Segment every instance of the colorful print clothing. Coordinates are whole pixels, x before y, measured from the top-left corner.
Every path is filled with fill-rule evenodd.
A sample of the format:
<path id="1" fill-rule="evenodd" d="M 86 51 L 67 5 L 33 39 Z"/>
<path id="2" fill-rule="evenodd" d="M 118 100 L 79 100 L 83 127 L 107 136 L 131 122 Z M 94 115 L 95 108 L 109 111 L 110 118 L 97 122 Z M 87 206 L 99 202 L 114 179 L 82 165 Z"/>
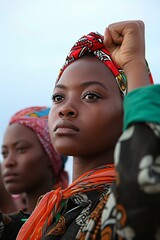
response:
<path id="1" fill-rule="evenodd" d="M 81 239 L 81 232 L 80 230 L 84 225 L 90 214 L 94 217 L 96 224 L 97 220 L 100 222 L 101 214 L 104 206 L 108 198 L 110 190 L 111 183 L 115 180 L 115 170 L 113 165 L 100 167 L 85 174 L 72 184 L 72 187 L 69 187 L 68 191 L 64 190 L 57 189 L 57 191 L 54 195 L 50 192 L 44 196 L 38 206 L 34 211 L 31 216 L 26 223 L 24 228 L 21 229 L 20 234 L 16 239 L 26 239 L 28 238 L 23 237 L 23 233 L 29 231 L 29 233 L 34 235 L 30 238 L 30 235 L 28 239 L 38 239 L 52 238 L 59 239 L 59 234 L 61 235 L 64 233 L 63 239 L 69 239 L 70 234 L 73 237 L 70 239 L 75 239 L 75 233 L 80 235 L 77 239 Z M 14 221 L 10 221 L 10 229 L 4 220 L 0 221 L 0 239 L 4 240 L 9 235 L 11 230 L 13 230 L 16 224 L 18 225 L 15 229 L 22 225 L 21 215 L 17 218 L 17 223 Z M 65 231 L 68 226 L 70 229 L 71 224 L 74 230 L 75 231 Z M 33 230 L 37 229 L 37 225 L 42 234 L 39 238 L 39 232 Z M 47 227 L 47 221 L 51 220 L 50 226 Z M 100 231 L 100 224 L 96 231 Z M 56 196 L 58 201 L 54 203 Z M 61 201 L 62 194 L 65 195 Z M 60 205 L 57 204 L 60 200 Z M 44 219 L 46 221 L 40 221 Z M 31 221 L 34 224 L 30 224 Z"/>
<path id="2" fill-rule="evenodd" d="M 10 125 L 14 123 L 18 123 L 23 125 L 33 130 L 34 132 L 37 136 L 40 142 L 50 161 L 52 165 L 53 173 L 55 177 L 55 188 L 56 188 L 60 186 L 65 189 L 68 185 L 68 173 L 64 170 L 64 166 L 66 159 L 67 158 L 57 153 L 56 152 L 52 144 L 48 128 L 48 116 L 50 108 L 43 106 L 32 106 L 34 107 L 29 107 L 21 110 L 14 114 L 11 118 L 9 124 Z"/>
<path id="3" fill-rule="evenodd" d="M 93 181 L 92 174 L 86 176 L 80 184 L 82 188 L 79 193 L 75 185 L 76 193 L 64 198 L 61 202 L 60 208 L 56 204 L 52 209 L 57 212 L 51 220 L 50 224 L 42 234 L 41 240 L 64 240 L 68 239 L 73 240 L 141 240 L 156 240 L 160 239 L 160 169 L 160 116 L 155 119 L 153 116 L 153 122 L 148 123 L 143 121 L 134 123 L 130 121 L 131 117 L 128 119 L 127 128 L 122 135 L 117 143 L 115 150 L 115 163 L 117 171 L 116 183 L 110 187 L 111 183 L 101 186 L 101 180 L 105 178 L 98 177 L 96 182 Z M 147 101 L 148 115 L 150 107 L 154 101 L 154 114 L 159 114 L 160 104 L 160 98 L 152 94 L 153 89 L 160 94 L 160 85 L 154 85 L 144 89 L 147 93 L 147 100 L 150 99 L 150 103 Z M 4 238 L 4 231 L 6 224 L 2 218 L 2 214 L 0 224 L 0 239 L 4 240 L 10 238 Z M 96 186 L 94 191 L 87 191 L 87 187 L 85 181 L 89 176 L 91 181 Z M 139 112 L 143 111 L 145 98 L 140 100 L 135 107 Z M 132 102 L 141 89 L 137 89 L 132 96 L 128 96 L 130 102 L 133 108 Z M 86 191 L 82 192 L 83 187 L 86 186 Z M 129 105 L 125 111 L 130 111 Z M 23 239 L 20 234 L 17 239 Z M 139 114 L 132 109 L 131 110 L 135 114 Z M 42 227 L 38 228 L 41 232 Z M 28 236 L 25 240 L 30 239 Z M 98 170 L 100 175 L 100 168 Z M 36 222 L 34 226 L 36 228 Z M 34 239 L 40 239 L 35 237 Z"/>
<path id="4" fill-rule="evenodd" d="M 13 214 L 5 215 L 7 214 L 0 214 L 0 239 L 3 240 L 12 240 L 16 239 L 18 233 L 20 228 L 21 228 L 24 223 L 29 216 L 29 214 L 27 214 L 21 211 L 20 211 Z"/>
<path id="5" fill-rule="evenodd" d="M 26 239 L 34 240 L 35 239 L 41 239 L 46 233 L 49 227 L 52 225 L 63 210 L 63 206 L 67 200 L 73 197 L 77 194 L 83 194 L 88 192 L 89 193 L 93 191 L 99 191 L 102 193 L 104 192 L 104 188 L 108 187 L 108 185 L 111 185 L 116 178 L 115 168 L 112 163 L 108 165 L 99 167 L 83 174 L 77 179 L 67 188 L 63 190 L 59 188 L 54 191 L 48 192 L 41 200 L 38 205 L 33 212 L 31 216 L 21 229 L 17 239 L 21 240 Z M 58 224 L 59 226 L 59 221 Z"/>
<path id="6" fill-rule="evenodd" d="M 46 240 L 64 240 L 68 239 L 73 240 L 100 240 L 98 239 L 105 240 L 156 240 L 159 233 L 160 221 L 160 206 L 159 202 L 160 196 L 160 176 L 159 172 L 160 140 L 160 126 L 155 124 L 150 125 L 137 123 L 136 125 L 130 127 L 122 136 L 118 143 L 116 150 L 117 167 L 119 172 L 119 176 L 117 181 L 117 185 L 113 187 L 111 194 L 109 186 L 99 191 L 98 190 L 75 195 L 62 203 L 63 206 L 61 210 L 52 221 L 53 222 L 41 239 Z M 132 157 L 128 154 L 132 147 L 135 152 L 140 147 L 145 140 L 146 143 L 143 147 L 142 153 Z M 16 238 L 6 238 L 2 235 L 5 228 L 1 221 L 0 230 L 0 240 L 10 239 L 14 240 Z M 148 159 L 145 165 L 145 158 Z M 7 237 L 10 236 L 9 231 Z M 137 143 L 137 136 L 139 140 Z"/>
<path id="7" fill-rule="evenodd" d="M 160 125 L 156 124 L 151 124 L 137 123 L 129 127 L 128 130 L 124 132 L 116 146 L 115 152 L 116 168 L 117 166 L 118 176 L 117 181 L 109 198 L 109 199 L 104 208 L 101 221 L 102 240 L 110 240 L 114 239 L 119 240 L 156 240 L 160 239 L 160 161 Z M 134 154 L 128 154 L 129 152 Z"/>

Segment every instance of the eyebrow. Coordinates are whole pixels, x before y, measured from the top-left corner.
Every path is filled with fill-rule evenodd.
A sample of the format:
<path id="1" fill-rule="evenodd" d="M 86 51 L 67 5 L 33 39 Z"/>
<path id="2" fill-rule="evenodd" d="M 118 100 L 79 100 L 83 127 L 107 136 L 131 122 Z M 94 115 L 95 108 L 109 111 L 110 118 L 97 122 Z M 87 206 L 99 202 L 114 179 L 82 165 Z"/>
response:
<path id="1" fill-rule="evenodd" d="M 22 142 L 26 142 L 26 140 L 22 139 L 19 140 L 13 143 L 13 146 L 17 146 L 16 145 Z M 0 147 L 2 148 L 6 148 L 8 147 L 4 144 Z"/>
<path id="2" fill-rule="evenodd" d="M 63 89 L 67 88 L 65 86 L 61 84 L 57 84 L 54 88 L 53 90 L 57 88 Z"/>
<path id="3" fill-rule="evenodd" d="M 93 85 L 98 85 L 102 87 L 107 90 L 108 90 L 106 86 L 107 85 L 105 85 L 102 83 L 98 81 L 87 81 L 89 82 L 85 82 L 81 84 L 81 86 L 85 86 L 85 87 Z"/>
<path id="4" fill-rule="evenodd" d="M 108 90 L 106 85 L 105 85 L 102 83 L 98 81 L 87 81 L 89 82 L 85 82 L 80 85 L 80 86 L 85 87 L 87 87 L 93 85 L 98 85 L 102 87 L 106 90 Z M 66 88 L 65 85 L 59 84 L 58 83 L 55 87 L 56 90 L 56 88 L 65 89 Z"/>

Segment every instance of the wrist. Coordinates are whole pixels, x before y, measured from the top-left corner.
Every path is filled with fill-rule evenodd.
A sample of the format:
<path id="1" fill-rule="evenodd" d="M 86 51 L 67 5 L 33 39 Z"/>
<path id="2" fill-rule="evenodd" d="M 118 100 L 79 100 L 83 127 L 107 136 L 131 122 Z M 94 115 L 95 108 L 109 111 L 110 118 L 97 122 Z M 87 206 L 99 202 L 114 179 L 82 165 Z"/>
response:
<path id="1" fill-rule="evenodd" d="M 148 75 L 148 70 L 145 59 L 143 58 L 138 58 L 136 59 L 131 61 L 124 66 L 124 71 L 127 78 L 128 86 L 128 92 L 129 92 L 135 89 L 140 87 L 144 87 L 148 85 L 150 85 L 149 74 Z"/>

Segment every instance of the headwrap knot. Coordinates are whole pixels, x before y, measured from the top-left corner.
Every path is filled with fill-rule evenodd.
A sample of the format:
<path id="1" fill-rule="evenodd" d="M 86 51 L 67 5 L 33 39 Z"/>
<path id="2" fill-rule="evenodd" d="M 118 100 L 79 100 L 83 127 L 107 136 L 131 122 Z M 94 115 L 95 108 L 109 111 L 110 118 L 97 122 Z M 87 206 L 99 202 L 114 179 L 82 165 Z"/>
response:
<path id="1" fill-rule="evenodd" d="M 127 79 L 126 77 L 123 69 L 113 61 L 111 55 L 104 45 L 103 41 L 104 37 L 100 34 L 97 32 L 91 32 L 87 35 L 85 35 L 80 38 L 74 45 L 71 49 L 68 55 L 67 55 L 65 63 L 61 69 L 59 74 L 57 80 L 58 81 L 65 69 L 72 63 L 78 59 L 84 56 L 92 54 L 93 55 L 107 66 L 111 71 L 112 72 L 117 83 L 121 93 L 123 97 L 127 94 Z M 146 62 L 150 79 L 150 82 L 153 83 L 152 75 L 151 75 L 147 62 Z"/>
<path id="2" fill-rule="evenodd" d="M 78 40 L 71 49 L 67 57 L 65 63 L 60 71 L 57 81 L 60 78 L 63 72 L 66 68 L 70 64 L 83 56 L 92 54 L 93 55 L 98 59 L 104 63 L 112 72 L 123 96 L 126 94 L 127 88 L 127 84 L 126 77 L 123 70 L 115 63 L 113 61 L 110 54 L 106 48 L 104 47 L 103 40 L 103 36 L 97 32 L 92 32 L 87 35 L 85 35 Z"/>

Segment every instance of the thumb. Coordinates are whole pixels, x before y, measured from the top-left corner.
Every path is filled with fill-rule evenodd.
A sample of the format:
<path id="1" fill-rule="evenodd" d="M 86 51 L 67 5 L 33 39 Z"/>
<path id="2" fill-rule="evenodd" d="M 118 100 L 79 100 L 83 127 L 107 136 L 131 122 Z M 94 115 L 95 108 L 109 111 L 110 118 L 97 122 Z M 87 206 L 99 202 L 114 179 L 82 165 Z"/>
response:
<path id="1" fill-rule="evenodd" d="M 106 47 L 110 46 L 113 42 L 111 35 L 108 28 L 106 28 L 104 34 L 104 44 Z"/>
<path id="2" fill-rule="evenodd" d="M 110 28 L 106 28 L 105 30 L 104 37 L 104 44 L 107 49 L 112 52 L 115 48 L 121 45 L 123 40 L 123 36 L 120 34 L 114 29 Z"/>
<path id="3" fill-rule="evenodd" d="M 110 53 L 112 56 L 112 54 L 116 48 L 117 46 L 115 43 L 111 33 L 109 29 L 110 28 L 106 28 L 105 30 L 104 37 L 104 45 L 106 48 Z"/>
<path id="4" fill-rule="evenodd" d="M 114 43 L 112 37 L 108 28 L 105 29 L 104 38 L 104 45 L 107 49 L 109 51 L 109 53 L 114 46 Z"/>

